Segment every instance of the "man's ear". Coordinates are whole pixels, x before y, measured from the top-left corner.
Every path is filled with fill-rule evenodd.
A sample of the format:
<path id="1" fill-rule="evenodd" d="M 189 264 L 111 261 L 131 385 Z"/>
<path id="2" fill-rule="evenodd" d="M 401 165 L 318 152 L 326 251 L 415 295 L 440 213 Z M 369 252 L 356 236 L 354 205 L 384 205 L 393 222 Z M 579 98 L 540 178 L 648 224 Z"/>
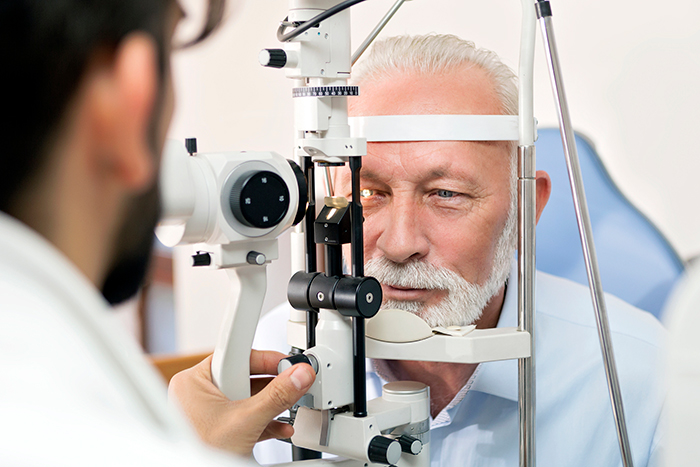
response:
<path id="1" fill-rule="evenodd" d="M 151 153 L 151 145 L 149 141 L 152 115 L 158 91 L 158 48 L 151 37 L 142 33 L 134 33 L 123 39 L 110 59 L 99 64 L 93 76 L 91 107 L 97 147 L 93 155 L 98 158 L 96 166 L 107 170 L 110 177 L 127 190 L 132 191 L 140 191 L 149 186 L 156 171 L 156 159 Z"/>
<path id="2" fill-rule="evenodd" d="M 551 180 L 548 174 L 545 171 L 539 170 L 536 173 L 536 221 L 538 222 L 551 194 Z"/>

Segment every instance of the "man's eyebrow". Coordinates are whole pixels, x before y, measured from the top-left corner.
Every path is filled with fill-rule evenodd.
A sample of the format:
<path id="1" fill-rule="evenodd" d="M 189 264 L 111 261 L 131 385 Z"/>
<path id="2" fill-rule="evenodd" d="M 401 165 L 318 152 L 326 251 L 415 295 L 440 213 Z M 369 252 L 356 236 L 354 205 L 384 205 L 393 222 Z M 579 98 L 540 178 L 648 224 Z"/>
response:
<path id="1" fill-rule="evenodd" d="M 424 183 L 446 178 L 450 179 L 454 179 L 471 187 L 479 186 L 477 180 L 473 174 L 465 173 L 462 172 L 458 173 L 447 168 L 436 168 L 431 171 L 424 174 L 420 181 Z M 364 182 L 387 183 L 386 178 L 375 172 L 374 172 L 363 167 L 360 173 L 361 179 Z"/>
<path id="2" fill-rule="evenodd" d="M 360 172 L 360 176 L 362 180 L 369 181 L 378 182 L 382 181 L 382 177 L 380 177 L 377 173 L 370 171 L 365 168 L 362 168 Z"/>

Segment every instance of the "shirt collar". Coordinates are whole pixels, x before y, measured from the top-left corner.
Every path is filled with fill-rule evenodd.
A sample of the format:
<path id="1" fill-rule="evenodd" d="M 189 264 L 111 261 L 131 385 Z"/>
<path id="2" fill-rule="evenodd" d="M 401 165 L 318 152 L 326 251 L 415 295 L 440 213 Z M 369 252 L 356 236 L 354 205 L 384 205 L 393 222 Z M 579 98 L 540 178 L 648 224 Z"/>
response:
<path id="1" fill-rule="evenodd" d="M 477 375 L 472 390 L 482 392 L 514 401 L 518 401 L 517 359 L 503 361 L 480 363 L 481 370 Z M 517 276 L 518 278 L 517 263 L 514 259 L 511 265 L 511 270 L 503 304 L 497 327 L 513 327 L 517 326 L 518 291 Z"/>

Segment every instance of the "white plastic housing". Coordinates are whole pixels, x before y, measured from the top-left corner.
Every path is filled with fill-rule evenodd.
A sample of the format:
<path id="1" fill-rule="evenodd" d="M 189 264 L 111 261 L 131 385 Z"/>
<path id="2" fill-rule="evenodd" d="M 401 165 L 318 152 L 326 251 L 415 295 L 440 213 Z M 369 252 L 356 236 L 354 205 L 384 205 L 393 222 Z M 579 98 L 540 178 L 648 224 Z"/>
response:
<path id="1" fill-rule="evenodd" d="M 362 461 L 369 462 L 368 447 L 372 438 L 399 428 L 399 432 L 403 432 L 402 427 L 416 426 L 423 424 L 427 429 L 430 412 L 429 389 L 421 383 L 411 382 L 395 382 L 384 386 L 383 397 L 369 401 L 367 417 L 360 418 L 354 417 L 352 412 L 346 412 L 333 415 L 331 425 L 326 429 L 323 419 L 328 413 L 303 407 L 299 408 L 295 421 L 295 432 L 291 439 L 294 444 L 305 448 L 329 453 Z M 429 466 L 430 462 L 429 436 L 423 436 L 423 449 L 418 456 L 403 454 L 397 466 Z M 393 386 L 394 391 L 387 391 L 387 386 Z"/>
<path id="2" fill-rule="evenodd" d="M 270 152 L 238 152 L 189 155 L 181 143 L 171 140 L 166 143 L 163 157 L 160 182 L 163 213 L 156 233 L 161 242 L 168 246 L 202 243 L 210 245 L 226 245 L 239 242 L 260 242 L 260 249 L 266 249 L 276 259 L 276 245 L 268 244 L 292 224 L 299 204 L 299 192 L 296 177 L 288 161 L 278 154 Z M 275 173 L 283 179 L 289 190 L 289 209 L 278 226 L 267 228 L 250 227 L 238 221 L 233 214 L 228 200 L 234 182 L 250 170 L 267 170 Z M 226 260 L 223 253 L 216 258 L 218 267 L 235 265 L 236 261 Z M 241 264 L 246 264 L 244 258 Z"/>
<path id="3" fill-rule="evenodd" d="M 352 378 L 353 353 L 352 340 L 352 329 L 350 320 L 333 311 L 322 309 L 317 326 L 317 345 L 305 353 L 317 359 L 319 368 L 316 380 L 307 393 L 313 396 L 313 407 L 320 410 L 341 407 L 354 401 Z M 301 326 L 305 328 L 305 323 L 297 323 Z M 298 348 L 306 348 L 305 344 Z"/>

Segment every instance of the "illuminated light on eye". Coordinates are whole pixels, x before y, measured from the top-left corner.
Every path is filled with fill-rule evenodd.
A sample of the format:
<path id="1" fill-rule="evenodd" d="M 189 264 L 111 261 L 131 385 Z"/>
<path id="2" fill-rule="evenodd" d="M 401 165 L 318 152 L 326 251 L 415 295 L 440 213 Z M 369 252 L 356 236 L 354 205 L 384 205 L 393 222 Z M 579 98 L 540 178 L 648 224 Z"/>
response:
<path id="1" fill-rule="evenodd" d="M 367 189 L 362 189 L 360 192 L 360 196 L 364 198 L 372 196 L 374 194 L 373 190 Z"/>

